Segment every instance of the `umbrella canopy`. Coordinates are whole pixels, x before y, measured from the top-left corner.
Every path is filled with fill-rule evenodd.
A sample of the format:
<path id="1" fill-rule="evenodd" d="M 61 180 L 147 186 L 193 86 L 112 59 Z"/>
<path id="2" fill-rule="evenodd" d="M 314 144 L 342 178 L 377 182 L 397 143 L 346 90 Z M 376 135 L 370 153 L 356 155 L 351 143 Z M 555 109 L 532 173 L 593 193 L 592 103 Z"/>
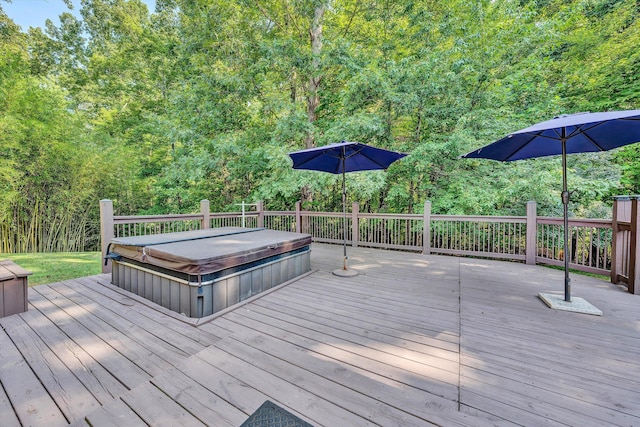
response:
<path id="1" fill-rule="evenodd" d="M 347 271 L 346 261 L 347 257 L 346 248 L 346 196 L 345 173 L 352 172 L 374 170 L 385 170 L 394 162 L 406 156 L 407 154 L 381 149 L 357 142 L 341 142 L 295 152 L 288 153 L 292 160 L 294 169 L 314 170 L 336 174 L 342 174 L 343 229 L 344 241 L 343 245 L 344 255 L 343 271 Z"/>
<path id="2" fill-rule="evenodd" d="M 295 152 L 289 154 L 293 162 L 293 169 L 300 169 L 320 171 L 336 174 L 346 172 L 351 172 L 373 170 L 384 170 L 388 168 L 390 164 L 401 158 L 406 156 L 407 154 L 390 151 L 370 146 L 356 142 L 350 142 L 342 141 L 342 142 Z"/>
<path id="3" fill-rule="evenodd" d="M 569 193 L 567 189 L 566 154 L 605 151 L 640 141 L 640 110 L 591 113 L 581 113 L 559 116 L 513 133 L 491 144 L 466 154 L 461 158 L 483 158 L 504 161 L 511 161 L 562 154 L 563 180 L 562 200 L 564 207 L 564 257 L 565 279 L 565 301 L 571 302 L 568 242 L 568 213 Z"/>
<path id="4" fill-rule="evenodd" d="M 566 143 L 566 154 L 605 151 L 640 141 L 640 110 L 621 111 L 564 115 L 552 119 L 515 132 L 491 144 L 462 156 L 464 158 L 484 158 L 505 161 L 511 161 L 562 154 L 563 139 Z"/>

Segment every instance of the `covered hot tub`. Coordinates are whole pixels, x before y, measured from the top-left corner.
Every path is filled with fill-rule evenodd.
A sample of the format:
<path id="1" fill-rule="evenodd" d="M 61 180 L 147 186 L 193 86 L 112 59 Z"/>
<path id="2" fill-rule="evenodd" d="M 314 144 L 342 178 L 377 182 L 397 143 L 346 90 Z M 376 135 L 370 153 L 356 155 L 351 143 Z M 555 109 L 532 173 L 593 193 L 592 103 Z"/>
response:
<path id="1" fill-rule="evenodd" d="M 112 260 L 112 284 L 150 300 L 164 307 L 193 318 L 208 316 L 248 298 L 310 271 L 310 252 L 311 236 L 307 234 L 253 228 L 223 227 L 219 228 L 153 235 L 117 238 L 111 241 L 108 257 Z"/>

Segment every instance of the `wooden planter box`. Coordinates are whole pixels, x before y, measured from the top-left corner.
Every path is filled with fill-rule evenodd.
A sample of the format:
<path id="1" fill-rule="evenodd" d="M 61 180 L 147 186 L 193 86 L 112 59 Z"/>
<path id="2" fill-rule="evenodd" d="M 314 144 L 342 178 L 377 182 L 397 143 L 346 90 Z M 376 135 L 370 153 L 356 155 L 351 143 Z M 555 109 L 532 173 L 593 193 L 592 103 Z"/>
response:
<path id="1" fill-rule="evenodd" d="M 28 281 L 27 277 L 32 273 L 15 264 L 12 260 L 0 260 L 0 318 L 19 313 L 28 311 Z"/>

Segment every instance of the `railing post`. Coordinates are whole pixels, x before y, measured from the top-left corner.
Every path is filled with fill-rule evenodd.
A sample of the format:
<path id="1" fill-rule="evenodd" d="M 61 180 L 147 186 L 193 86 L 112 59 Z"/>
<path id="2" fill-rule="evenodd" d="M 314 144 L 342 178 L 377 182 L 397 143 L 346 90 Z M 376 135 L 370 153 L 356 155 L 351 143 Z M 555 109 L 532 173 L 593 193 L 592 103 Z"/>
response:
<path id="1" fill-rule="evenodd" d="M 264 214 L 263 201 L 261 200 L 256 202 L 256 210 L 258 214 L 257 223 L 257 227 L 259 228 L 263 228 L 264 226 Z"/>
<path id="2" fill-rule="evenodd" d="M 537 245 L 537 206 L 535 201 L 528 201 L 526 211 L 526 245 L 525 250 L 526 260 L 526 264 L 531 265 L 536 265 Z"/>
<path id="3" fill-rule="evenodd" d="M 628 292 L 633 294 L 640 295 L 640 210 L 638 204 L 640 196 L 634 196 L 631 201 L 631 238 L 629 256 Z"/>
<path id="4" fill-rule="evenodd" d="M 431 207 L 431 201 L 424 201 L 423 228 L 423 255 L 430 255 L 431 251 L 431 236 L 430 229 Z"/>
<path id="5" fill-rule="evenodd" d="M 614 196 L 612 219 L 612 242 L 611 265 L 611 275 L 610 279 L 612 283 L 617 284 L 619 281 L 619 275 L 623 273 L 624 255 L 625 255 L 624 246 L 624 241 L 621 237 L 622 233 L 620 232 L 618 223 L 630 221 L 631 213 L 631 202 L 629 196 Z"/>
<path id="6" fill-rule="evenodd" d="M 359 204 L 356 202 L 352 202 L 352 246 L 357 248 L 359 241 Z"/>
<path id="7" fill-rule="evenodd" d="M 100 201 L 100 231 L 101 235 L 102 271 L 104 273 L 110 273 L 112 268 L 110 261 L 105 264 L 104 260 L 107 254 L 107 249 L 109 244 L 114 237 L 114 223 L 113 204 L 111 200 L 104 199 Z"/>
<path id="8" fill-rule="evenodd" d="M 200 201 L 200 209 L 202 217 L 201 228 L 202 229 L 209 229 L 210 227 L 210 202 L 205 199 Z"/>
<path id="9" fill-rule="evenodd" d="M 302 227 L 301 206 L 301 201 L 297 201 L 295 205 L 295 210 L 296 228 L 296 232 L 301 233 L 303 232 Z"/>

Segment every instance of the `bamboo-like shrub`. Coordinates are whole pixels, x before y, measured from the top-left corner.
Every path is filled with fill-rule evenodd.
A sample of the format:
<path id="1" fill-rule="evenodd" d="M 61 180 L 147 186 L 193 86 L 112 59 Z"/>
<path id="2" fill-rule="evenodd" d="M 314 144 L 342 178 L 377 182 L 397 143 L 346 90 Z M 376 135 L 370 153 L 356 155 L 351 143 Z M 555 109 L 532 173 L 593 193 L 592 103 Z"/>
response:
<path id="1" fill-rule="evenodd" d="M 37 199 L 33 205 L 15 204 L 11 207 L 10 211 L 0 218 L 0 253 L 58 252 L 71 252 L 93 250 L 97 250 L 96 226 L 92 217 L 92 211 L 78 209 L 73 206 L 59 206 L 55 208 L 48 208 Z"/>

